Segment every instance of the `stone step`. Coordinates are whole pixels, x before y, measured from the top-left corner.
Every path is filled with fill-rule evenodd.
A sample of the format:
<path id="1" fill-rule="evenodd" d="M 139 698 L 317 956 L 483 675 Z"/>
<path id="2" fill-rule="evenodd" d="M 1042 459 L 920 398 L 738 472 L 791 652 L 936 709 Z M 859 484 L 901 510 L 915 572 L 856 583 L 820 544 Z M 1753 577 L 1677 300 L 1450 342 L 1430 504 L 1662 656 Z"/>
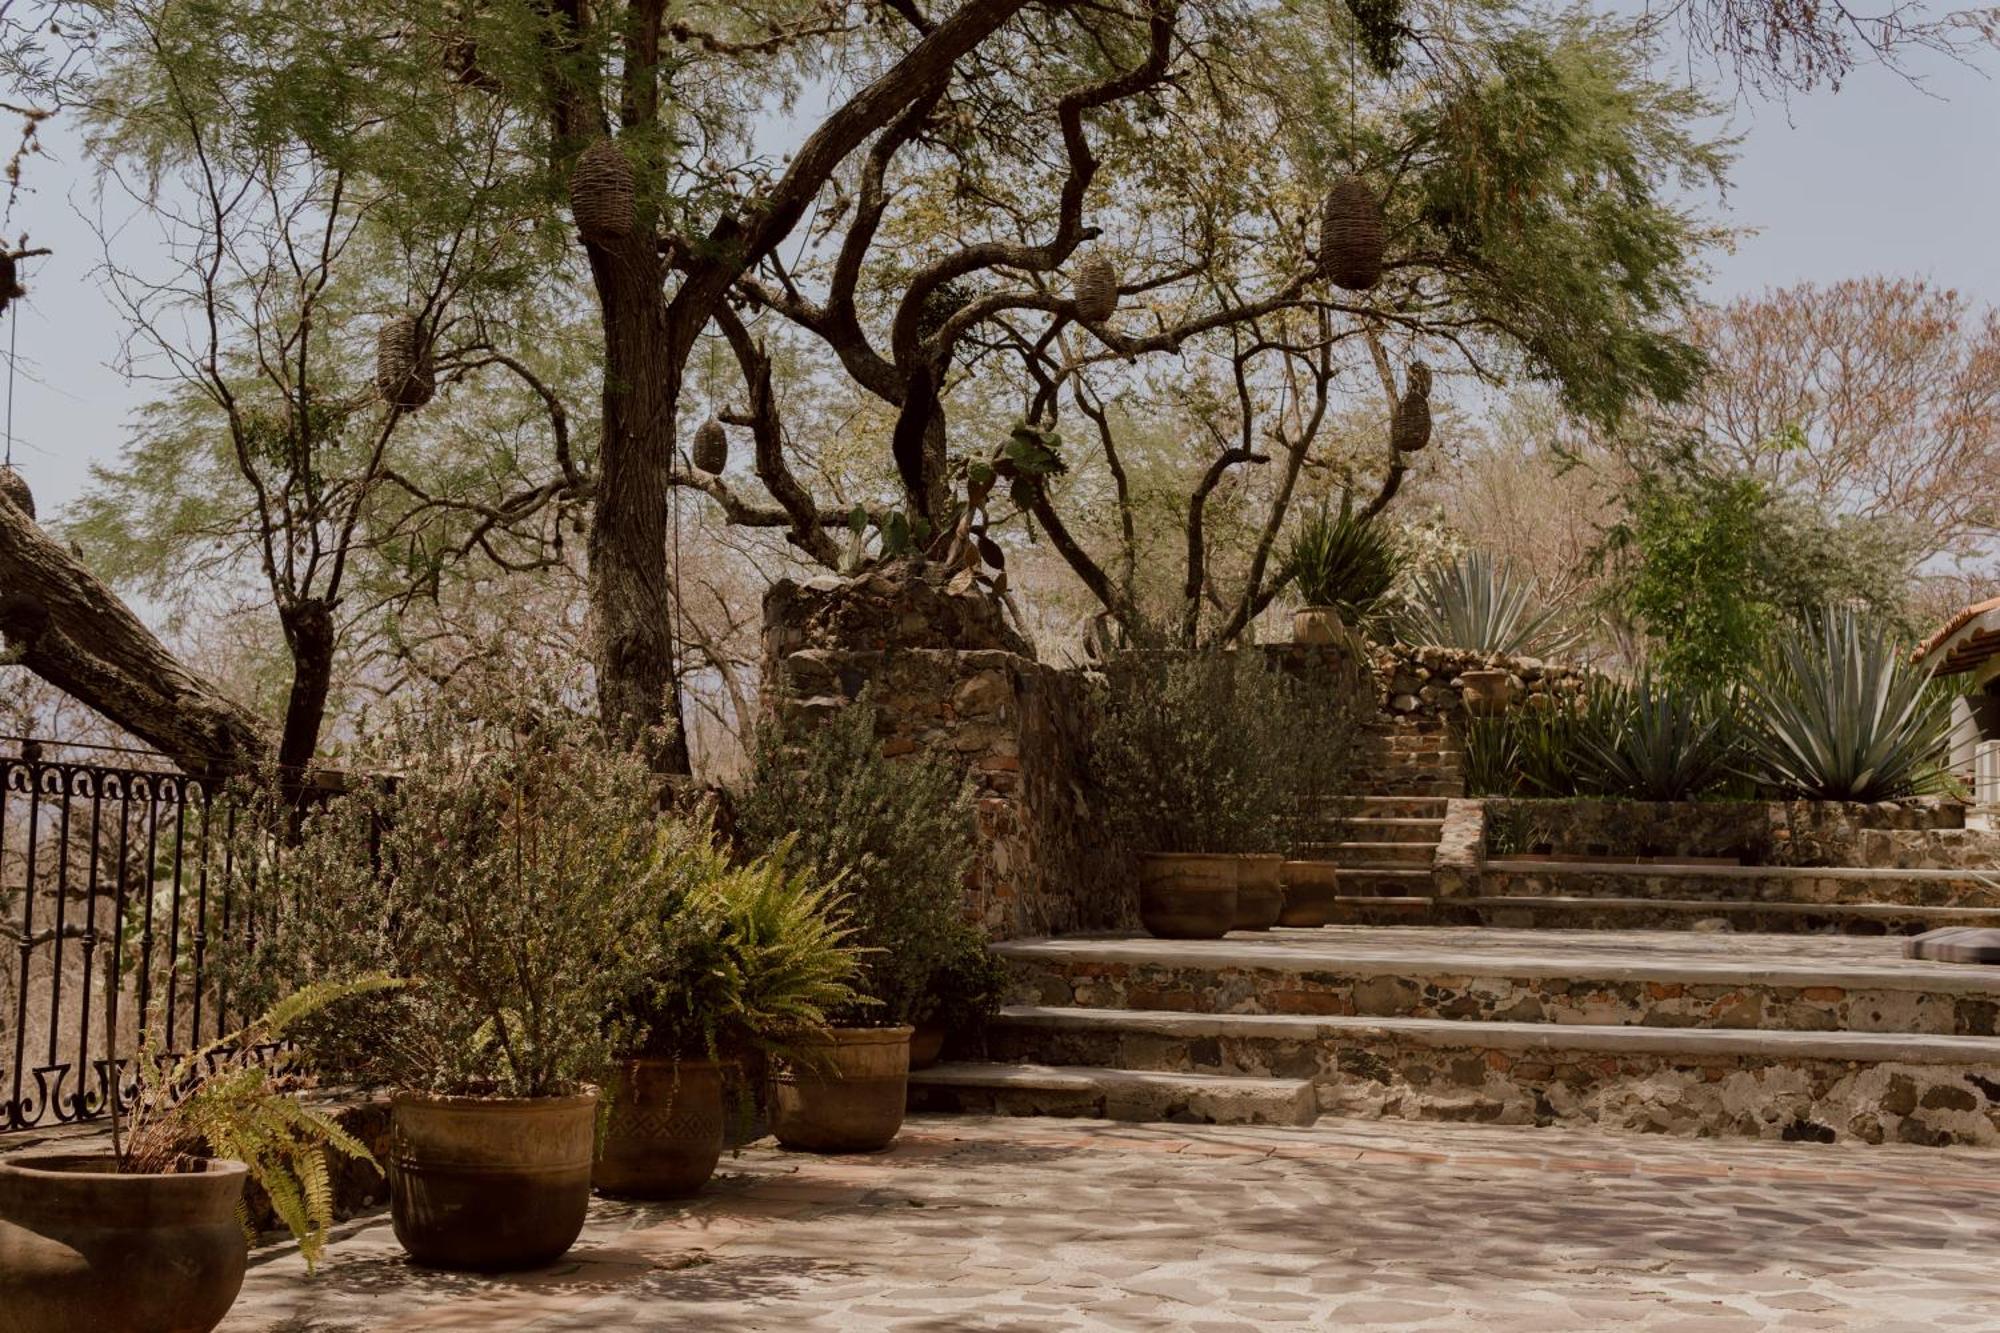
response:
<path id="1" fill-rule="evenodd" d="M 2000 1033 L 2000 968 L 1960 967 L 1903 959 L 1887 944 L 1863 956 L 1832 944 L 1814 951 L 1786 950 L 1777 939 L 1676 950 L 1677 937 L 1650 936 L 1592 947 L 1534 932 L 1491 932 L 1491 944 L 1471 938 L 1473 931 L 1398 931 L 1391 940 L 1360 931 L 1281 930 L 1256 940 L 1240 935 L 1217 941 L 1166 941 L 1147 938 L 1016 941 L 994 946 L 1010 972 L 1009 997 L 1019 1003 L 1071 1008 L 1229 1014 L 1389 1017 L 1647 1027 L 1871 1032 L 1990 1037 Z"/>
<path id="2" fill-rule="evenodd" d="M 1252 1077 L 1106 1067 L 964 1062 L 938 1065 L 909 1075 L 909 1103 L 911 1110 L 1095 1118 L 1126 1121 L 1234 1125 L 1310 1126 L 1318 1117 L 1316 1088 L 1309 1079 Z"/>
<path id="3" fill-rule="evenodd" d="M 1345 832 L 1358 840 L 1378 842 L 1413 842 L 1435 845 L 1443 831 L 1444 821 L 1443 816 L 1424 818 L 1362 815 L 1349 818 L 1344 823 Z"/>
<path id="4" fill-rule="evenodd" d="M 1343 798 L 1341 804 L 1362 818 L 1410 818 L 1442 820 L 1446 814 L 1447 800 L 1441 797 L 1400 794 L 1374 794 L 1355 798 Z"/>
<path id="5" fill-rule="evenodd" d="M 1937 907 L 1974 907 L 2000 910 L 2000 875 L 1960 870 L 1745 866 L 1725 864 L 1623 864 L 1598 861 L 1488 862 L 1478 878 L 1480 896 L 1641 899 L 1712 900 L 1722 902 L 1861 903 Z"/>
<path id="6" fill-rule="evenodd" d="M 1885 903 L 1737 902 L 1704 899 L 1634 898 L 1485 895 L 1437 900 L 1433 919 L 1444 925 L 1480 925 L 1530 929 L 1601 930 L 1713 929 L 1741 932 L 1909 935 L 1949 925 L 2000 926 L 2000 909 L 1920 906 Z M 1359 923 L 1392 917 L 1364 917 L 1340 919 Z"/>
<path id="7" fill-rule="evenodd" d="M 1312 850 L 1318 859 L 1332 860 L 1343 866 L 1357 868 L 1395 868 L 1406 864 L 1428 867 L 1435 856 L 1436 844 L 1411 841 L 1343 841 L 1330 843 L 1310 843 L 1304 845 Z"/>
<path id="8" fill-rule="evenodd" d="M 1004 1009 L 988 1036 L 989 1051 L 1000 1060 L 1313 1081 L 1322 1113 L 1529 1124 L 1586 1123 L 1608 1128 L 1705 1135 L 1989 1145 L 2000 1142 L 2000 1038 L 1849 1032 L 1743 1031 L 1410 1018 L 1229 1015 L 1015 1006 Z"/>
<path id="9" fill-rule="evenodd" d="M 1432 886 L 1431 869 L 1425 865 L 1395 864 L 1341 864 L 1339 880 L 1340 891 L 1347 896 L 1368 897 L 1429 896 Z"/>
<path id="10" fill-rule="evenodd" d="M 1332 899 L 1328 924 L 1367 926 L 1414 925 L 1429 924 L 1433 919 L 1433 906 L 1436 900 L 1429 895 L 1407 895 L 1378 894 L 1374 895 L 1339 895 Z"/>

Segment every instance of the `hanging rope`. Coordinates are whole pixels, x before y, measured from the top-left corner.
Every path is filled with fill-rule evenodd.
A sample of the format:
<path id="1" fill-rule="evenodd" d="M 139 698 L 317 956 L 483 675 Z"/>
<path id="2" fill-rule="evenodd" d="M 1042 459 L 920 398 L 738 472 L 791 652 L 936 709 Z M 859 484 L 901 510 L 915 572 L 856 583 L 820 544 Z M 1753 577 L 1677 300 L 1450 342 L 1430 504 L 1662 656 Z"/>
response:
<path id="1" fill-rule="evenodd" d="M 18 302 L 10 303 L 9 315 L 10 329 L 8 360 L 8 377 L 7 381 L 4 466 L 12 467 L 14 401 L 16 370 L 16 354 L 18 323 Z"/>

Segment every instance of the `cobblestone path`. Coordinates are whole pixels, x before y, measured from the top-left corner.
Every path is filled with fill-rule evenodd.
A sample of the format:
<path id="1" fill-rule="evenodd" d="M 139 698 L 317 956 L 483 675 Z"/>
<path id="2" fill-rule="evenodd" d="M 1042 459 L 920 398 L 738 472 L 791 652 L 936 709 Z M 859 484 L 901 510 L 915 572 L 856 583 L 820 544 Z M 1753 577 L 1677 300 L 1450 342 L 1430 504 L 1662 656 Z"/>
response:
<path id="1" fill-rule="evenodd" d="M 819 1159 L 757 1146 L 730 1160 L 708 1193 L 685 1207 L 596 1203 L 580 1246 L 553 1269 L 501 1279 L 429 1273 L 406 1264 L 382 1215 L 351 1222 L 313 1279 L 287 1246 L 261 1253 L 225 1330 L 333 1333 L 367 1330 L 638 1330 L 741 1331 L 1160 1330 L 1235 1333 L 1280 1329 L 1750 1333 L 1765 1329 L 2000 1330 L 2000 1152 L 1616 1137 L 1569 1131 L 1325 1121 L 1313 1130 L 1234 1129 L 931 1117 L 915 1119 L 887 1154 Z"/>

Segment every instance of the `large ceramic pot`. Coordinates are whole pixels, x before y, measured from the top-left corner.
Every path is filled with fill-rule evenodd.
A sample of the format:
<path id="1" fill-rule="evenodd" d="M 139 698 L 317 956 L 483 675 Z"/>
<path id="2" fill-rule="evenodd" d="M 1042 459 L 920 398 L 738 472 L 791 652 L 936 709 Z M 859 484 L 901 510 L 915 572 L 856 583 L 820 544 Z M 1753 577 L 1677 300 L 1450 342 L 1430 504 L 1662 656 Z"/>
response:
<path id="1" fill-rule="evenodd" d="M 725 1135 L 724 1068 L 717 1062 L 640 1058 L 625 1061 L 616 1072 L 607 1091 L 605 1122 L 594 1163 L 593 1180 L 597 1190 L 609 1195 L 647 1199 L 677 1198 L 696 1193 L 712 1177 L 723 1150 Z"/>
<path id="2" fill-rule="evenodd" d="M 1284 895 L 1284 905 L 1277 924 L 1288 927 L 1317 927 L 1327 925 L 1333 916 L 1339 889 L 1339 871 L 1334 862 L 1305 860 L 1288 860 L 1283 863 L 1281 875 Z"/>
<path id="3" fill-rule="evenodd" d="M 947 1034 L 944 1025 L 933 1020 L 926 1020 L 915 1025 L 910 1044 L 909 1068 L 914 1071 L 931 1068 L 939 1062 Z"/>
<path id="4" fill-rule="evenodd" d="M 1512 700 L 1512 683 L 1509 671 L 1495 669 L 1476 669 L 1463 672 L 1460 677 L 1465 707 L 1476 716 L 1491 716 L 1504 712 Z"/>
<path id="5" fill-rule="evenodd" d="M 1140 857 L 1140 918 L 1146 930 L 1155 937 L 1175 939 L 1221 938 L 1234 924 L 1240 867 L 1239 859 L 1230 855 L 1200 853 L 1155 853 Z"/>
<path id="6" fill-rule="evenodd" d="M 393 1097 L 389 1162 L 393 1229 L 398 1240 L 418 1264 L 463 1271 L 505 1271 L 547 1264 L 567 1251 L 581 1232 L 590 1197 L 597 1094 L 531 1099 L 453 1097 L 404 1092 Z"/>
<path id="7" fill-rule="evenodd" d="M 247 1240 L 237 1216 L 248 1169 L 237 1161 L 207 1161 L 201 1170 L 167 1174 L 118 1174 L 108 1153 L 23 1156 L 0 1163 L 0 1331 L 16 1333 L 203 1333 L 221 1323 L 238 1295 L 247 1265 Z"/>
<path id="8" fill-rule="evenodd" d="M 886 1147 L 901 1129 L 907 1098 L 911 1026 L 880 1028 L 834 1028 L 797 1061 L 774 1071 L 770 1105 L 771 1131 L 785 1148 L 819 1152 L 869 1152 Z"/>
<path id="9" fill-rule="evenodd" d="M 1332 607 L 1305 607 L 1294 612 L 1294 642 L 1304 645 L 1329 645 L 1337 643 L 1344 637 L 1346 628 L 1339 611 Z"/>
<path id="10" fill-rule="evenodd" d="M 1282 869 L 1284 857 L 1276 854 L 1247 854 L 1240 857 L 1237 906 L 1232 929 L 1265 932 L 1277 923 L 1283 907 Z"/>

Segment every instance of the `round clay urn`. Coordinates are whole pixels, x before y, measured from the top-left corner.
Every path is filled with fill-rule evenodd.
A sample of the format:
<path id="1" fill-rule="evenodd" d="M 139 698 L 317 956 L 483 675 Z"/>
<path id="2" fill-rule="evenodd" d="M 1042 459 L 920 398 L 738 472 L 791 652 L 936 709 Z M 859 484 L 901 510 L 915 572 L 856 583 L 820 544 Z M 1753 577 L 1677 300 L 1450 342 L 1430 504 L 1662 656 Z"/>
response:
<path id="1" fill-rule="evenodd" d="M 389 1170 L 394 1234 L 413 1260 L 422 1265 L 461 1271 L 497 1272 L 535 1267 L 552 1262 L 568 1250 L 581 1232 L 590 1199 L 597 1098 L 595 1091 L 573 1096 L 517 1099 L 397 1093 L 392 1100 Z"/>
<path id="2" fill-rule="evenodd" d="M 1237 907 L 1232 927 L 1237 930 L 1266 931 L 1278 922 L 1284 903 L 1282 880 L 1283 856 L 1276 854 L 1244 854 L 1240 858 Z"/>
<path id="3" fill-rule="evenodd" d="M 1333 919 L 1339 887 L 1338 865 L 1332 862 L 1309 860 L 1288 860 L 1283 863 L 1282 874 L 1284 903 L 1277 924 L 1287 927 L 1321 927 Z"/>
<path id="4" fill-rule="evenodd" d="M 1241 863 L 1232 855 L 1200 853 L 1155 853 L 1140 857 L 1140 917 L 1146 931 L 1157 938 L 1196 939 L 1221 938 L 1235 924 Z"/>
<path id="5" fill-rule="evenodd" d="M 872 1152 L 886 1147 L 900 1130 L 907 1102 L 911 1026 L 876 1028 L 834 1028 L 802 1053 L 799 1060 L 774 1070 L 770 1102 L 771 1129 L 779 1144 L 787 1149 L 837 1153 Z"/>
<path id="6" fill-rule="evenodd" d="M 237 1215 L 248 1173 L 243 1162 L 207 1160 L 200 1170 L 161 1174 L 118 1174 L 110 1154 L 47 1154 L 0 1161 L 0 1330 L 17 1333 L 205 1333 L 222 1322 L 236 1299 L 247 1267 L 247 1239 Z"/>
<path id="7" fill-rule="evenodd" d="M 1335 607 L 1309 606 L 1295 611 L 1293 618 L 1295 643 L 1305 645 L 1329 645 L 1337 643 L 1344 637 L 1346 628 L 1339 611 Z"/>
<path id="8" fill-rule="evenodd" d="M 718 1062 L 637 1057 L 623 1063 L 614 1074 L 607 1091 L 605 1122 L 593 1169 L 593 1182 L 600 1192 L 613 1196 L 646 1199 L 669 1199 L 695 1194 L 712 1177 L 725 1145 L 724 1067 Z"/>
<path id="9" fill-rule="evenodd" d="M 1512 701 L 1511 673 L 1498 669 L 1476 669 L 1463 672 L 1460 677 L 1464 703 L 1468 711 L 1478 716 L 1496 715 L 1504 711 Z"/>
<path id="10" fill-rule="evenodd" d="M 914 1071 L 931 1068 L 940 1061 L 947 1034 L 944 1026 L 934 1020 L 927 1019 L 915 1025 L 910 1045 L 909 1068 Z"/>

